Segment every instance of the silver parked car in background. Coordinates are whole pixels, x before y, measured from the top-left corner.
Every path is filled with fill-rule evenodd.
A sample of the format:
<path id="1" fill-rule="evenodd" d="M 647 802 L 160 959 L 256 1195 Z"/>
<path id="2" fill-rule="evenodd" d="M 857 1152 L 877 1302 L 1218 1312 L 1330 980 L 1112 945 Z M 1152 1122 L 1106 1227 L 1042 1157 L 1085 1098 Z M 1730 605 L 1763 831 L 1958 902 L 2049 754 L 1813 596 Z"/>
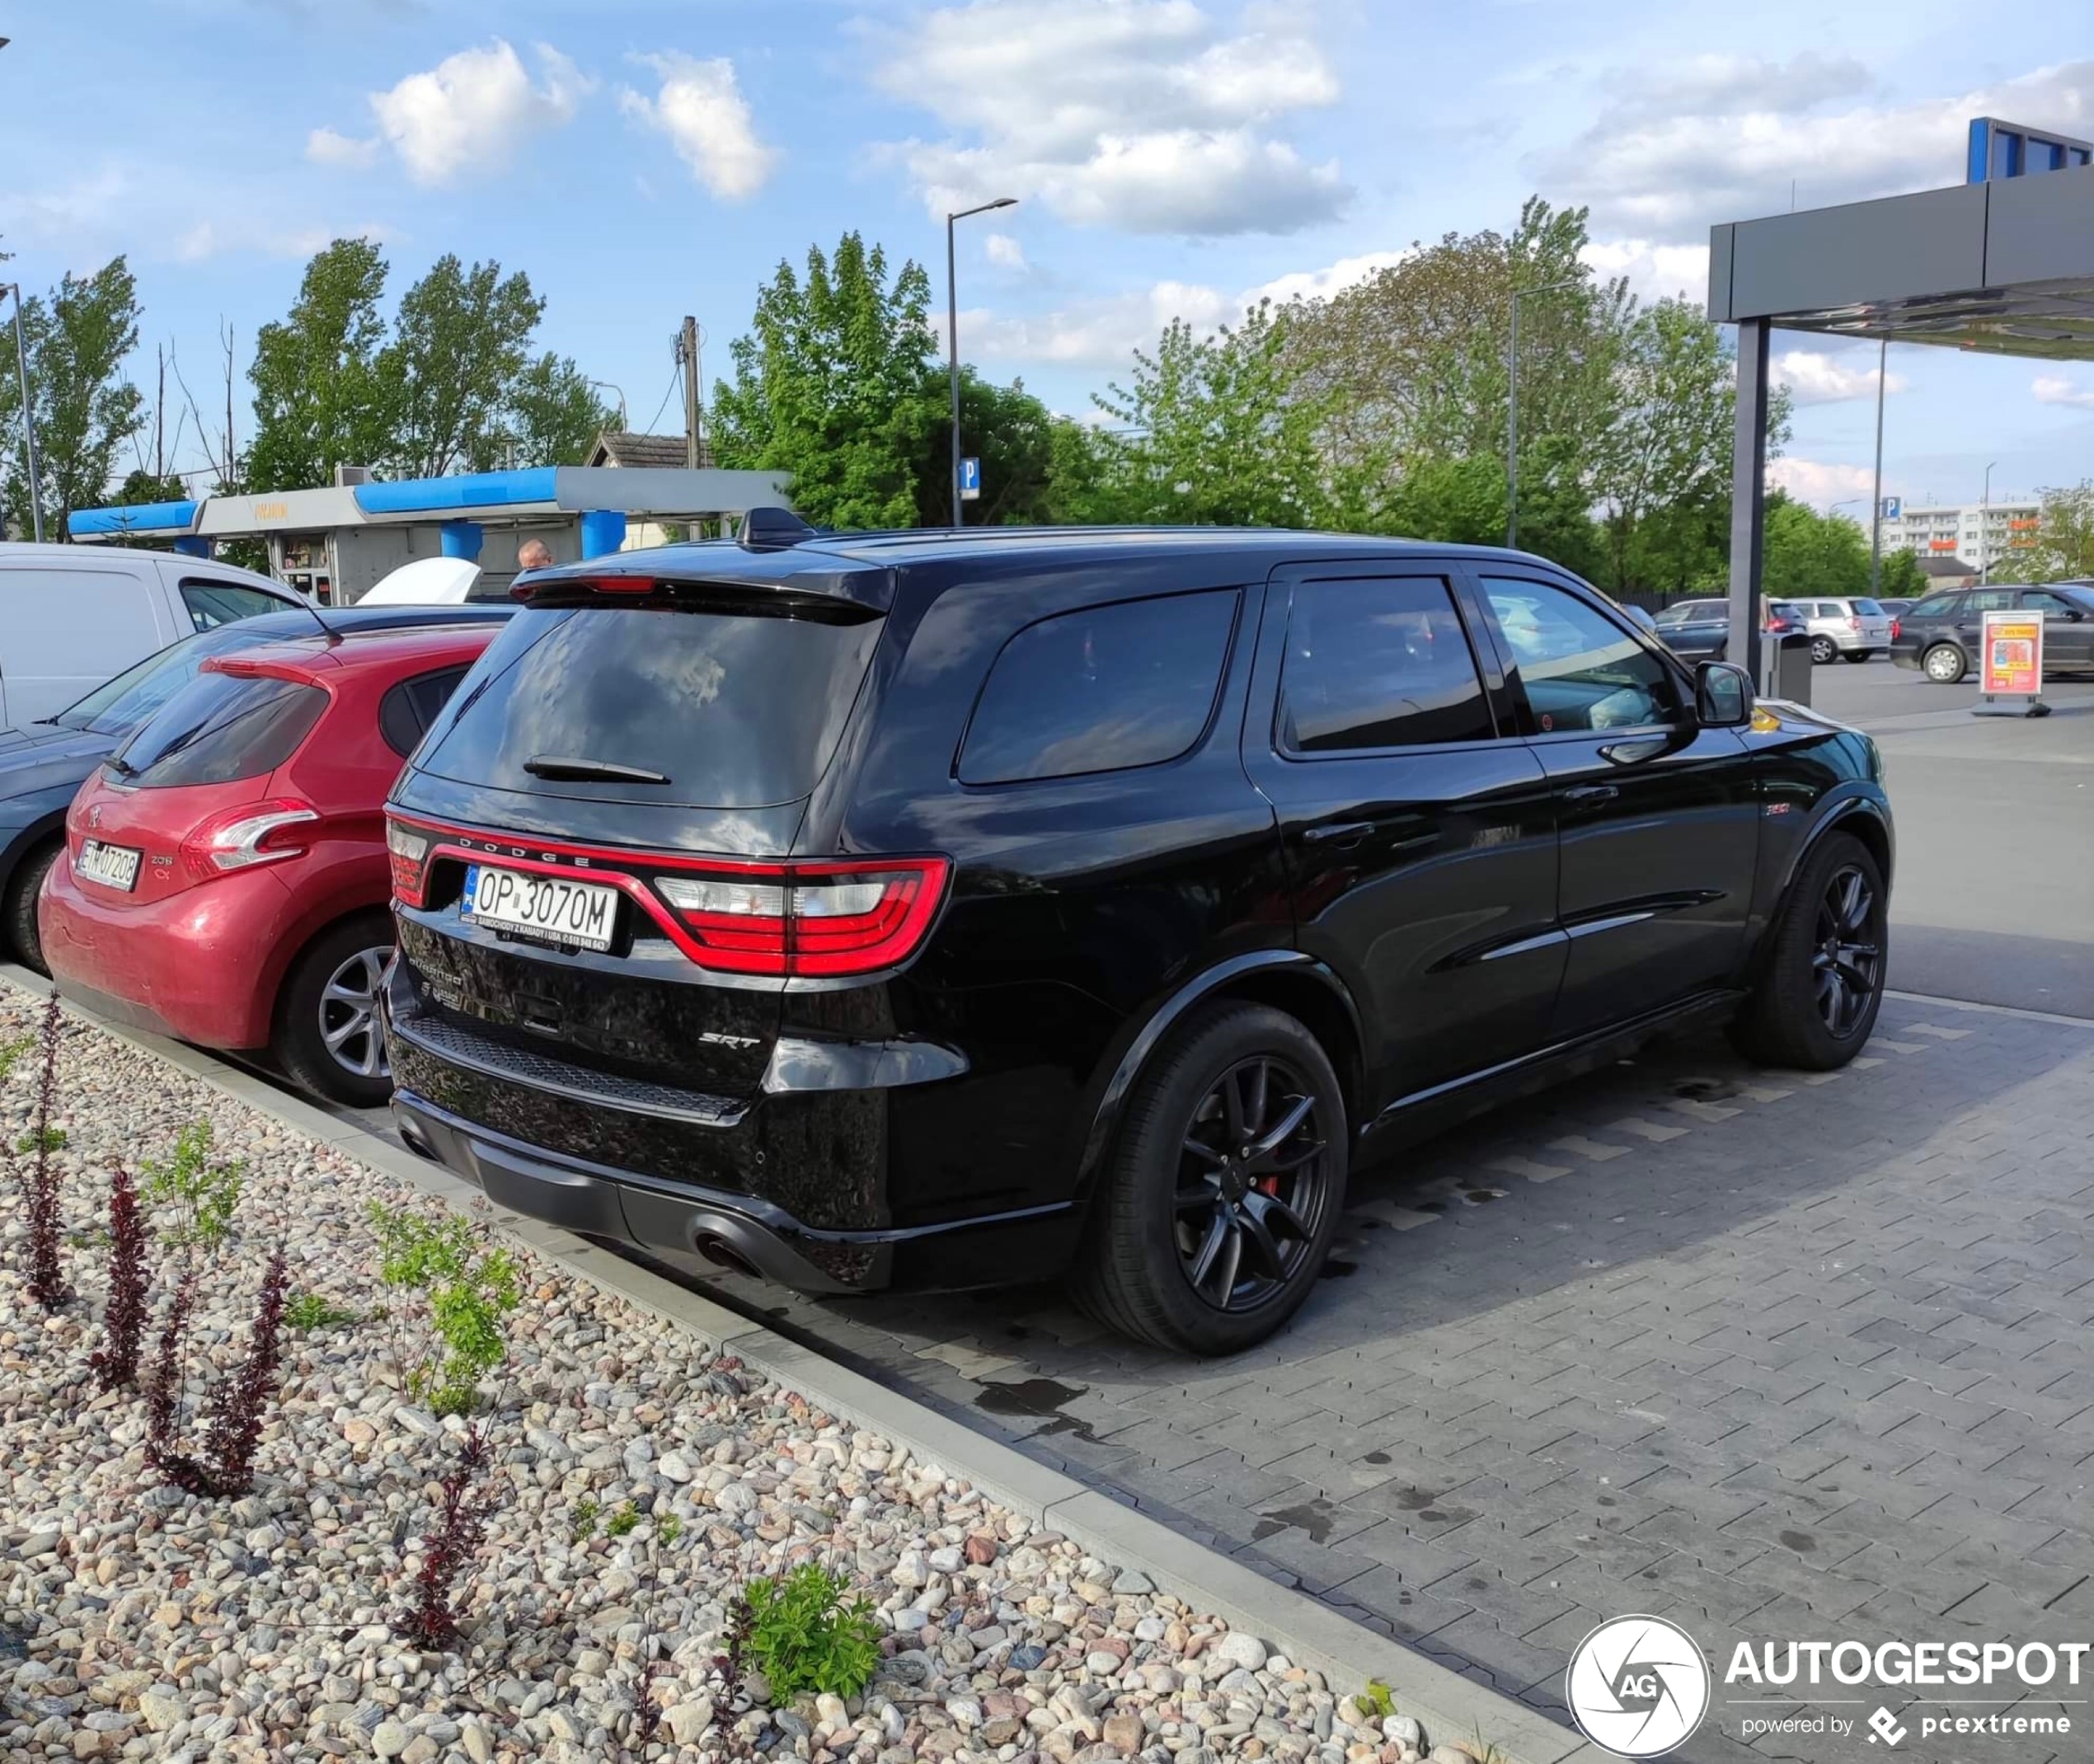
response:
<path id="1" fill-rule="evenodd" d="M 1892 637 L 1890 617 L 1876 601 L 1865 598 L 1782 598 L 1801 615 L 1810 640 L 1813 663 L 1822 666 L 1839 658 L 1858 664 L 1889 650 Z"/>

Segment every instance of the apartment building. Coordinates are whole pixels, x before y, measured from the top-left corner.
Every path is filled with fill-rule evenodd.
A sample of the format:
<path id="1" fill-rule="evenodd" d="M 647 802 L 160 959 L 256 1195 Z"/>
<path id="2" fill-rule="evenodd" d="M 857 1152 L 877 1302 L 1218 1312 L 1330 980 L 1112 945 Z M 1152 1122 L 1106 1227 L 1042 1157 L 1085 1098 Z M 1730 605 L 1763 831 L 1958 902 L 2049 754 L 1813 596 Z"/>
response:
<path id="1" fill-rule="evenodd" d="M 2031 498 L 1995 498 L 1988 504 L 1932 505 L 1899 504 L 1899 512 L 1883 521 L 1883 542 L 1885 548 L 1904 548 L 1925 558 L 1962 558 L 1975 573 L 1981 566 L 1995 570 L 2017 552 L 2032 549 L 2036 543 L 2040 510 L 2040 500 Z"/>

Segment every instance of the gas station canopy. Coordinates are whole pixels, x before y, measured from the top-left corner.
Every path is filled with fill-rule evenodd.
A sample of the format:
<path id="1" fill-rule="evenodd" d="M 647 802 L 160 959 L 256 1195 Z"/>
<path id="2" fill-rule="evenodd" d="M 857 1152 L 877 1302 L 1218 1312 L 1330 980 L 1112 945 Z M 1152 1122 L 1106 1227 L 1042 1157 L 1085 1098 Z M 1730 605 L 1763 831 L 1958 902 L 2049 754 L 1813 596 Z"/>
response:
<path id="1" fill-rule="evenodd" d="M 1730 654 L 1762 678 L 1760 628 L 1770 333 L 1776 328 L 2045 359 L 2094 359 L 2094 143 L 1987 117 L 1973 120 L 1964 185 L 1711 227 L 1708 317 L 1738 326 L 1736 418 L 1730 584 Z"/>

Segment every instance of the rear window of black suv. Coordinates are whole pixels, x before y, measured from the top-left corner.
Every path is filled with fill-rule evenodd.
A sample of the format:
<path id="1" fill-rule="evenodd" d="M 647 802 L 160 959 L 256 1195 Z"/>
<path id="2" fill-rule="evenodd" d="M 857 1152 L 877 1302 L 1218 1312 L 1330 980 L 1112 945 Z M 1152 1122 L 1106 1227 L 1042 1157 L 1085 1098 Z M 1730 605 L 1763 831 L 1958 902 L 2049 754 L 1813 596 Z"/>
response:
<path id="1" fill-rule="evenodd" d="M 483 655 L 477 673 L 440 720 L 420 766 L 429 773 L 466 783 L 536 795 L 702 808 L 756 808 L 796 801 L 812 791 L 832 755 L 878 641 L 882 622 L 852 614 L 840 620 L 782 617 L 754 606 L 749 612 L 635 607 L 521 609 Z M 578 762 L 617 769 L 599 779 L 581 775 Z"/>
<path id="2" fill-rule="evenodd" d="M 990 670 L 964 740 L 957 768 L 960 782 L 970 785 L 1007 784 L 1144 767 L 1179 758 L 1196 744 L 1212 714 L 1240 598 L 1237 590 L 1226 589 L 1102 604 L 1050 617 L 1021 630 L 1007 642 Z"/>

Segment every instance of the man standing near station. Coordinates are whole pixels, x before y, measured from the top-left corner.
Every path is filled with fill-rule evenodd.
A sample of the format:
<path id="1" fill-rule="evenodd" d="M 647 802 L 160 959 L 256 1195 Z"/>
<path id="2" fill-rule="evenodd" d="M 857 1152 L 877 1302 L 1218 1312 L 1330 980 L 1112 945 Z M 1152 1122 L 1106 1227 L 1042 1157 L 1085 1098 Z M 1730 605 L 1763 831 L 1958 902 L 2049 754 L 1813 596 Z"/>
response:
<path id="1" fill-rule="evenodd" d="M 525 540 L 519 547 L 518 554 L 519 573 L 550 567 L 554 561 L 550 547 L 542 539 L 534 537 Z"/>

